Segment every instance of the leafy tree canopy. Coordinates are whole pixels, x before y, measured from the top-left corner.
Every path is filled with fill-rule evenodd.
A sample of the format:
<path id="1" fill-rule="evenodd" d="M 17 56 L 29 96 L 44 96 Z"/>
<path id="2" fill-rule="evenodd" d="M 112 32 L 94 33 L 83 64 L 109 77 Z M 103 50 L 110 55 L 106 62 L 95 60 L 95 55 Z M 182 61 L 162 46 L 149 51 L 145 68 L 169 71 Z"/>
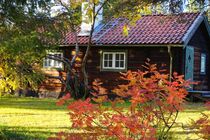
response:
<path id="1" fill-rule="evenodd" d="M 42 59 L 45 54 L 45 48 L 42 42 L 41 38 L 42 32 L 37 32 L 37 29 L 42 29 L 39 27 L 47 27 L 47 23 L 50 23 L 49 17 L 46 11 L 37 10 L 46 7 L 49 0 L 45 1 L 46 0 L 4 0 L 0 2 L 0 54 L 1 55 L 0 62 L 0 92 L 12 92 L 17 89 L 22 89 L 26 87 L 29 87 L 33 89 L 40 83 L 43 77 L 39 69 L 39 65 L 42 64 Z"/>

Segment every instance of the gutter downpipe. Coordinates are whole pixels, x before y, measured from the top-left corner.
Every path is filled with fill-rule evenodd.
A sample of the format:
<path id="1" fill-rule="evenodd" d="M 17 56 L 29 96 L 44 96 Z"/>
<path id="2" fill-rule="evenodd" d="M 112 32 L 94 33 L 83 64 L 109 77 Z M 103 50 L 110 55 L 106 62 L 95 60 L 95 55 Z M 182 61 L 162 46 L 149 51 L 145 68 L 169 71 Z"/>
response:
<path id="1" fill-rule="evenodd" d="M 173 58 L 171 50 L 171 46 L 167 46 L 168 48 L 168 52 L 170 59 L 169 57 L 170 61 L 170 67 L 169 71 L 170 69 L 169 74 L 169 80 L 171 83 L 172 79 L 172 74 L 173 62 Z"/>

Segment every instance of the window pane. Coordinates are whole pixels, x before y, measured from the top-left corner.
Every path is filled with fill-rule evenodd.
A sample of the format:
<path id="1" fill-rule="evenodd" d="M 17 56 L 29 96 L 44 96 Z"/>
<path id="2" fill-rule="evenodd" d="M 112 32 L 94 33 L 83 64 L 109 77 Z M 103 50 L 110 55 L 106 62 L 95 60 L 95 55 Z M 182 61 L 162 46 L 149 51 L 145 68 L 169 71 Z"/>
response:
<path id="1" fill-rule="evenodd" d="M 201 73 L 205 73 L 206 71 L 206 55 L 202 54 L 201 57 Z"/>
<path id="2" fill-rule="evenodd" d="M 120 67 L 123 68 L 124 66 L 124 61 L 120 61 Z"/>
<path id="3" fill-rule="evenodd" d="M 58 64 L 58 67 L 62 68 L 60 67 L 62 67 L 62 63 L 60 61 Z"/>
<path id="4" fill-rule="evenodd" d="M 112 60 L 113 56 L 112 54 L 109 54 L 109 60 Z"/>
<path id="5" fill-rule="evenodd" d="M 109 61 L 109 67 L 112 67 L 112 61 Z"/>
<path id="6" fill-rule="evenodd" d="M 56 61 L 56 67 L 59 67 L 60 66 L 60 62 L 58 61 Z"/>
<path id="7" fill-rule="evenodd" d="M 108 67 L 108 62 L 106 61 L 104 61 L 104 67 Z"/>
<path id="8" fill-rule="evenodd" d="M 115 67 L 119 67 L 119 61 L 116 61 L 115 66 Z"/>
<path id="9" fill-rule="evenodd" d="M 53 60 L 52 61 L 52 67 L 56 67 L 57 65 L 57 61 Z"/>
<path id="10" fill-rule="evenodd" d="M 104 60 L 108 60 L 108 54 L 104 54 Z"/>
<path id="11" fill-rule="evenodd" d="M 116 54 L 116 60 L 120 60 L 120 55 L 118 54 Z"/>
<path id="12" fill-rule="evenodd" d="M 124 60 L 124 54 L 121 54 L 120 56 L 120 60 Z"/>
<path id="13" fill-rule="evenodd" d="M 46 57 L 44 60 L 44 65 L 45 67 L 49 67 L 50 65 L 50 59 Z M 47 54 L 47 56 L 48 56 L 48 55 Z"/>
<path id="14" fill-rule="evenodd" d="M 47 67 L 48 65 L 48 61 L 46 57 L 44 60 L 44 66 Z"/>
<path id="15" fill-rule="evenodd" d="M 52 60 L 50 58 L 48 62 L 50 64 L 48 65 L 49 67 L 52 66 Z"/>

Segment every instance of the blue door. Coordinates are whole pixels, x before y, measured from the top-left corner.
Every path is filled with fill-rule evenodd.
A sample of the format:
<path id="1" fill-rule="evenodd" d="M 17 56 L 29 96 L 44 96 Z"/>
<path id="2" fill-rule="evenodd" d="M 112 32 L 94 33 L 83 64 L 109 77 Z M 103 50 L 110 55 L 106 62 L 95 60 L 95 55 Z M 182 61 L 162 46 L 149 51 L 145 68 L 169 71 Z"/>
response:
<path id="1" fill-rule="evenodd" d="M 188 80 L 193 81 L 194 67 L 194 48 L 189 46 L 187 46 L 186 49 L 185 65 L 185 80 Z"/>

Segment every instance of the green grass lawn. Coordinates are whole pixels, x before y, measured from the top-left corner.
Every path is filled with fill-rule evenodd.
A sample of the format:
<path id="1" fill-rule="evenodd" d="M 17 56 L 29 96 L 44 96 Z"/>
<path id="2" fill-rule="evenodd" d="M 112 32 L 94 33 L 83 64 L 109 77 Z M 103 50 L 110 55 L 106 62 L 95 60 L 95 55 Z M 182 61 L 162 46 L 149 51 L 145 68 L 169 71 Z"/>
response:
<path id="1" fill-rule="evenodd" d="M 64 107 L 59 107 L 55 105 L 56 100 L 52 99 L 48 99 L 26 98 L 0 98 L 0 129 L 3 129 L 3 133 L 10 139 L 11 138 L 24 140 L 27 139 L 45 139 L 50 136 L 57 132 L 62 131 L 67 131 L 70 129 L 70 125 L 68 117 L 67 112 Z"/>
<path id="2" fill-rule="evenodd" d="M 63 107 L 59 107 L 55 105 L 56 99 L 48 99 L 26 98 L 0 98 L 0 129 L 4 134 L 5 137 L 9 139 L 19 139 L 23 140 L 34 139 L 45 139 L 50 136 L 53 136 L 56 132 L 63 131 L 67 131 L 67 132 L 71 131 L 70 124 L 67 113 L 66 109 Z M 202 103 L 190 103 L 186 106 L 186 110 L 179 114 L 178 122 L 173 130 L 174 137 L 177 139 L 197 139 L 196 135 L 189 131 L 184 131 L 181 126 L 181 122 L 185 125 L 189 122 L 189 118 L 195 119 L 199 117 L 201 112 L 208 113 L 210 116 L 210 111 L 206 111 Z"/>

